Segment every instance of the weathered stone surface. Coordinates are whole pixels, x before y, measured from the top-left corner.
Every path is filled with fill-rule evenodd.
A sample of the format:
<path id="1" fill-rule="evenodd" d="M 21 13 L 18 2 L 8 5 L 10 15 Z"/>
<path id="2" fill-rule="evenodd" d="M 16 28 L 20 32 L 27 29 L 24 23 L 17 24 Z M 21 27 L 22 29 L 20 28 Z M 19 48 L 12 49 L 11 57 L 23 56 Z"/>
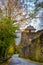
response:
<path id="1" fill-rule="evenodd" d="M 34 59 L 32 60 L 43 61 L 43 30 L 40 31 L 32 33 L 29 33 L 23 32 L 22 35 L 20 46 L 21 46 L 21 50 L 20 54 L 24 57 Z M 31 40 L 30 41 L 30 39 L 31 39 Z"/>

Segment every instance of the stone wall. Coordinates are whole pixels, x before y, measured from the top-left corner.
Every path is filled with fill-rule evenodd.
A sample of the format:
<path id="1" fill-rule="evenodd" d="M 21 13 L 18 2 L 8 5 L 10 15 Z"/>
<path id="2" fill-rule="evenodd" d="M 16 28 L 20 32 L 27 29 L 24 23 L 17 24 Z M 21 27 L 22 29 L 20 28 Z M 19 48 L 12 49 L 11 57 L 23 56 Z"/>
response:
<path id="1" fill-rule="evenodd" d="M 43 61 L 43 30 L 41 31 L 39 31 L 35 33 L 25 33 L 27 32 L 23 33 L 22 32 L 22 37 L 20 45 L 21 45 L 21 48 L 20 55 L 22 55 L 22 57 L 29 58 L 33 60 L 39 61 Z M 28 40 L 31 38 L 31 41 Z"/>

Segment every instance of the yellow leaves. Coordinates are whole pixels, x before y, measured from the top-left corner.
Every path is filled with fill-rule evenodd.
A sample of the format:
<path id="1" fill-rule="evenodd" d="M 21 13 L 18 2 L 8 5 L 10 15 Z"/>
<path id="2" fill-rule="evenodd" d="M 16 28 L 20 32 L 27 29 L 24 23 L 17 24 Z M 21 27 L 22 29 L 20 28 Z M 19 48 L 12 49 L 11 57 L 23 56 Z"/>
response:
<path id="1" fill-rule="evenodd" d="M 9 56 L 13 54 L 14 54 L 14 45 L 11 43 L 6 50 L 5 56 Z"/>
<path id="2" fill-rule="evenodd" d="M 9 47 L 9 51 L 7 51 L 11 54 L 15 53 L 14 52 L 14 45 L 10 45 Z"/>

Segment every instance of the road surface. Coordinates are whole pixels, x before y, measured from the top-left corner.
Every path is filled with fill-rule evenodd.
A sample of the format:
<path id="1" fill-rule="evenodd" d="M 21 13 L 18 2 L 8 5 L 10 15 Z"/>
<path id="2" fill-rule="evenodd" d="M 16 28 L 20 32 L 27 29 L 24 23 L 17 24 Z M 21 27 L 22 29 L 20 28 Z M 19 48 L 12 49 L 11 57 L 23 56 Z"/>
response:
<path id="1" fill-rule="evenodd" d="M 9 64 L 7 65 L 40 65 L 42 64 L 32 62 L 19 58 L 18 55 L 13 55 Z"/>

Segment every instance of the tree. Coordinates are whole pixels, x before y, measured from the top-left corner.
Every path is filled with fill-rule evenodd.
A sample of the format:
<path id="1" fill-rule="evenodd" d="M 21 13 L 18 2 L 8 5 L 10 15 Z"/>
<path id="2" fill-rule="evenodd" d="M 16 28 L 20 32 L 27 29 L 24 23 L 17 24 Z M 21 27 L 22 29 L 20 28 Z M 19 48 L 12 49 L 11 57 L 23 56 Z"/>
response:
<path id="1" fill-rule="evenodd" d="M 41 9 L 42 7 L 43 9 L 43 0 L 41 3 L 40 0 L 37 0 L 34 2 L 35 6 L 34 13 L 30 13 L 29 15 L 32 19 L 43 18 L 43 16 L 41 16 L 39 17 L 40 16 L 36 17 L 39 13 L 38 13 Z"/>
<path id="2" fill-rule="evenodd" d="M 39 7 L 43 8 L 43 1 L 42 0 L 40 1 L 41 0 L 36 0 L 35 3 L 36 6 Z"/>
<path id="3" fill-rule="evenodd" d="M 35 9 L 36 13 L 37 12 L 42 8 L 43 8 L 43 1 L 40 2 L 39 0 L 36 0 L 35 3 L 34 3 L 36 8 Z"/>
<path id="4" fill-rule="evenodd" d="M 1 18 L 3 14 L 2 13 L 2 9 L 0 7 L 0 18 Z"/>
<path id="5" fill-rule="evenodd" d="M 6 16 L 10 18 L 14 18 L 12 19 L 16 18 L 17 14 L 18 15 L 20 15 L 20 11 L 22 7 L 19 3 L 18 5 L 18 0 L 12 1 L 14 0 L 6 0 L 8 1 L 6 7 L 5 5 L 5 9 L 4 9 L 6 13 Z M 16 15 L 14 14 L 15 12 L 16 14 Z M 21 13 L 22 13 L 22 12 L 21 11 Z"/>
<path id="6" fill-rule="evenodd" d="M 12 25 L 12 23 L 13 23 L 11 19 L 7 18 L 2 18 L 0 21 L 0 57 L 5 57 L 6 50 L 8 49 L 11 44 L 15 45 L 15 40 L 16 36 L 15 32 L 18 28 L 17 27 Z"/>
<path id="7" fill-rule="evenodd" d="M 27 20 L 30 20 L 30 17 L 27 17 L 27 13 L 25 12 L 26 9 L 25 9 L 25 7 L 22 6 L 21 4 L 18 3 L 19 0 L 7 0 L 8 2 L 7 2 L 7 5 L 6 5 L 4 10 L 6 13 L 5 14 L 7 17 L 11 18 L 12 20 L 17 20 L 18 23 L 17 23 L 17 26 L 19 26 L 19 28 L 23 22 L 26 22 Z M 24 9 L 24 12 L 23 12 Z M 17 13 L 15 14 L 15 13 Z M 25 14 L 24 13 L 25 13 Z M 17 19 L 18 19 L 18 20 Z"/>

